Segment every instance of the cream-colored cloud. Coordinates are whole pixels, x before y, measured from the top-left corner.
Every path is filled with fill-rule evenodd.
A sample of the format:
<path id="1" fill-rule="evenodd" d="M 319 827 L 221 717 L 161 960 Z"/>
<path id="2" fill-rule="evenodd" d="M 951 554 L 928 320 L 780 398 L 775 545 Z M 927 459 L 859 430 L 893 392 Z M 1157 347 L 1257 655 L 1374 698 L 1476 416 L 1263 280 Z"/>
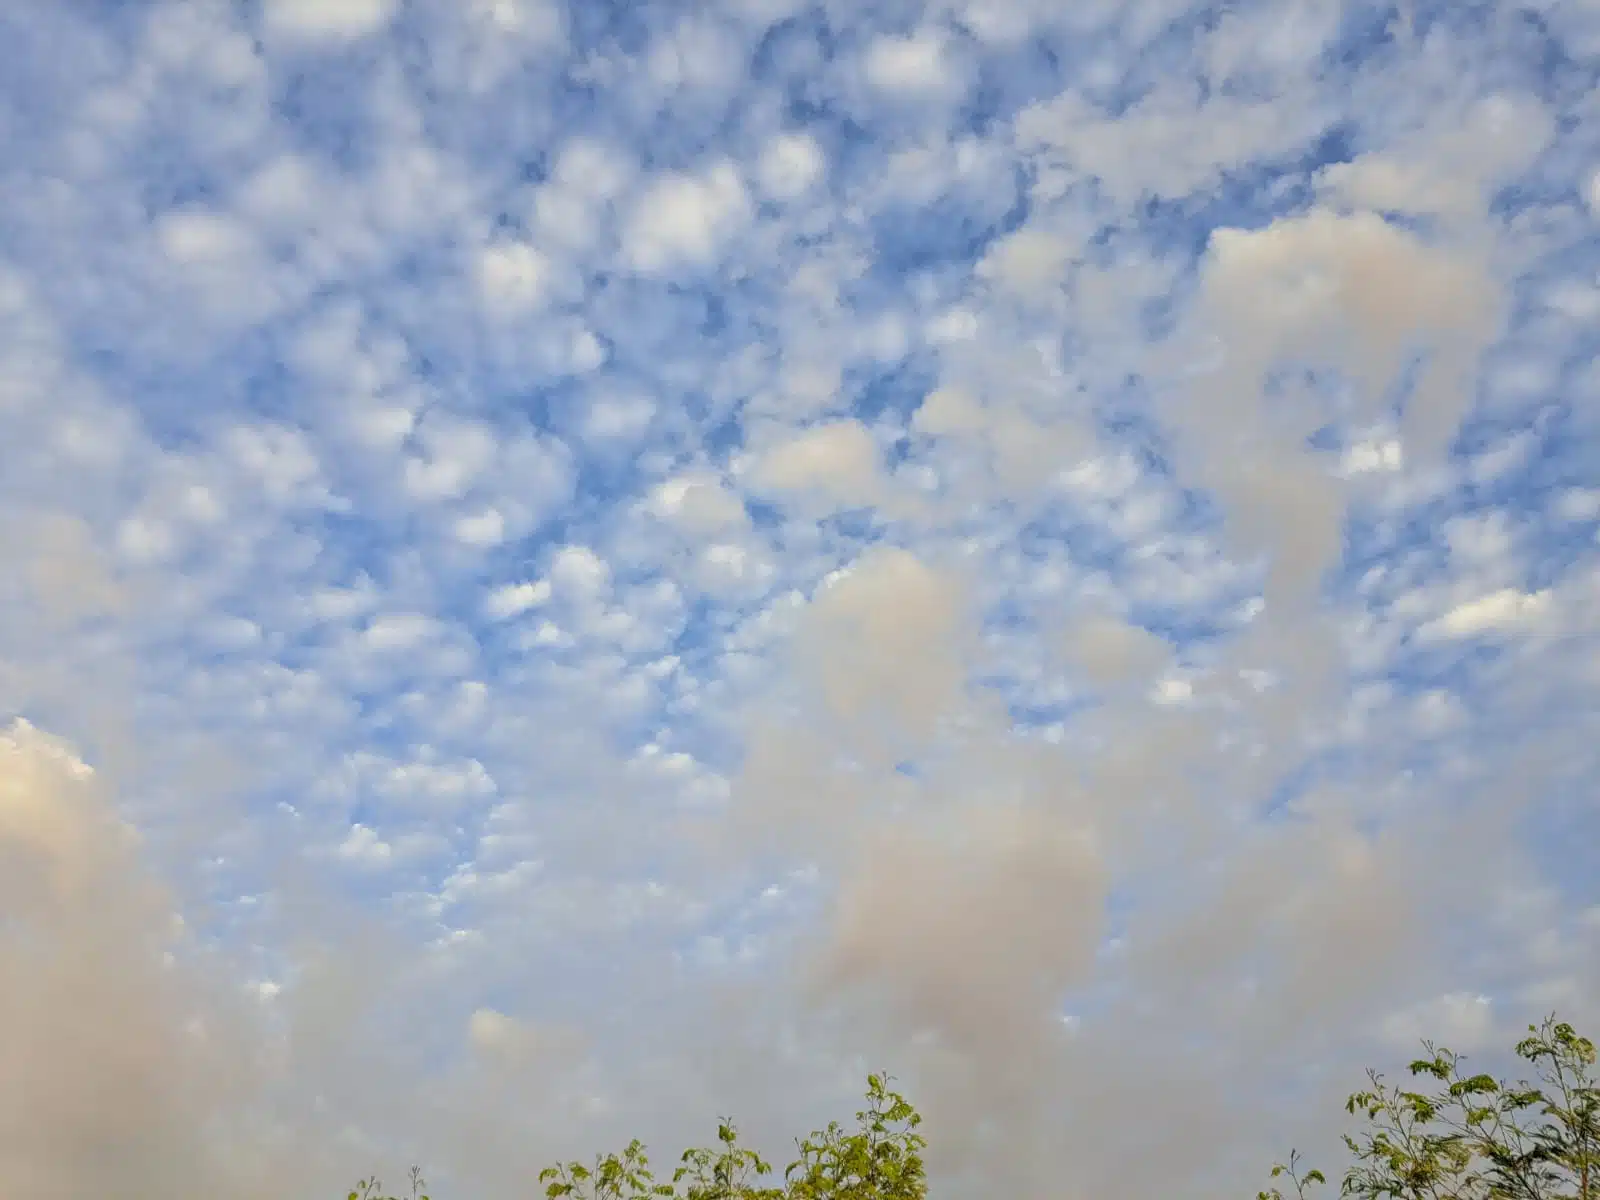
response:
<path id="1" fill-rule="evenodd" d="M 1433 246 L 1371 212 L 1343 216 L 1321 209 L 1253 231 L 1224 229 L 1214 232 L 1207 252 L 1202 303 L 1226 340 L 1228 361 L 1222 385 L 1258 392 L 1267 368 L 1277 362 L 1329 361 L 1358 378 L 1366 404 L 1375 405 L 1396 379 L 1407 355 L 1426 349 L 1432 354 L 1406 415 L 1407 434 L 1431 452 L 1453 431 L 1470 402 L 1469 377 L 1496 321 L 1497 290 L 1482 264 L 1467 250 Z"/>
<path id="2" fill-rule="evenodd" d="M 93 529 L 82 519 L 58 513 L 44 515 L 30 533 L 29 576 L 35 592 L 49 618 L 66 622 L 123 610 L 129 599 L 125 590 L 114 575 Z"/>
<path id="3" fill-rule="evenodd" d="M 752 482 L 761 490 L 791 495 L 799 499 L 813 499 L 839 510 L 877 504 L 883 497 L 879 452 L 868 429 L 858 421 L 850 419 L 817 424 L 765 450 L 759 456 L 751 473 Z"/>
<path id="4" fill-rule="evenodd" d="M 976 448 L 988 465 L 987 490 L 992 498 L 1019 499 L 1036 492 L 1058 473 L 1078 463 L 1095 443 L 1087 428 L 1070 414 L 1055 412 L 1042 421 L 1028 407 L 1015 401 L 982 403 L 961 386 L 943 386 L 928 394 L 911 419 L 912 432 L 947 439 L 953 446 Z"/>
<path id="5" fill-rule="evenodd" d="M 979 277 L 993 281 L 1018 296 L 1033 298 L 1061 289 L 1066 282 L 1067 267 L 1080 250 L 1067 236 L 1031 226 L 1024 226 L 994 243 L 974 270 Z"/>
<path id="6" fill-rule="evenodd" d="M 905 739 L 920 742 L 934 735 L 939 719 L 959 706 L 965 673 L 966 598 L 961 580 L 930 567 L 905 550 L 873 549 L 817 592 L 796 633 L 797 660 L 802 676 L 810 681 L 846 739 L 880 756 Z"/>
<path id="7" fill-rule="evenodd" d="M 1261 104 L 1221 93 L 1199 104 L 1190 83 L 1174 81 L 1152 91 L 1124 113 L 1109 118 L 1076 89 L 1022 111 L 1015 122 L 1023 146 L 1040 152 L 1040 161 L 1068 177 L 1091 176 L 1116 204 L 1131 206 L 1145 196 L 1176 197 L 1196 192 L 1215 182 L 1226 170 L 1300 146 L 1306 134 L 1294 105 Z"/>
<path id="8" fill-rule="evenodd" d="M 1333 164 L 1319 172 L 1319 183 L 1329 192 L 1357 208 L 1381 212 L 1399 212 L 1413 214 L 1439 214 L 1456 217 L 1475 214 L 1482 203 L 1482 192 L 1472 181 L 1442 176 L 1429 165 L 1410 159 L 1384 155 L 1368 155 L 1346 163 Z"/>
<path id="9" fill-rule="evenodd" d="M 56 1200 L 97 1195 L 166 1196 L 190 1200 L 243 1186 L 253 1196 L 245 1179 L 231 1178 L 219 1143 L 213 1143 L 219 1109 L 237 1100 L 251 1070 L 231 1014 L 173 952 L 182 948 L 182 930 L 169 896 L 139 861 L 137 841 L 109 806 L 94 774 L 62 744 L 19 721 L 0 735 L 0 908 L 8 917 L 0 932 L 0 1171 L 15 1200 Z"/>
<path id="10" fill-rule="evenodd" d="M 1168 406 L 1167 419 L 1182 434 L 1179 449 L 1186 462 L 1225 503 L 1231 527 L 1249 549 L 1266 550 L 1271 558 L 1268 602 L 1297 604 L 1312 594 L 1340 551 L 1346 495 L 1333 470 L 1305 447 L 1305 436 L 1326 418 L 1311 398 L 1290 391 L 1269 401 L 1263 391 L 1275 366 L 1333 365 L 1355 377 L 1364 416 L 1370 418 L 1413 354 L 1428 354 L 1406 407 L 1404 426 L 1406 456 L 1425 460 L 1439 451 L 1471 403 L 1473 370 L 1496 325 L 1498 294 L 1483 262 L 1466 248 L 1432 244 L 1372 213 L 1341 214 L 1319 209 L 1254 230 L 1222 229 L 1213 233 L 1203 265 L 1200 311 L 1205 325 L 1222 339 L 1223 365 L 1201 377 L 1181 399 Z"/>
<path id="11" fill-rule="evenodd" d="M 1090 968 L 1103 916 L 1106 871 L 1094 839 L 1086 830 L 1046 811 L 984 804 L 961 813 L 944 835 L 900 822 L 875 830 L 859 848 L 857 863 L 841 884 L 825 940 L 812 967 L 812 987 L 829 995 L 864 989 L 866 1000 L 884 1002 L 905 1031 L 929 1031 L 978 1067 L 1007 1071 L 1020 1065 L 1017 1050 L 1047 1039 L 1053 1004 L 1069 984 L 1081 980 Z"/>
<path id="12" fill-rule="evenodd" d="M 65 746 L 20 721 L 0 736 L 0 996 L 0 1168 L 9 1200 L 70 1200 L 89 1195 L 194 1200 L 221 1194 L 259 1200 L 286 1193 L 325 1195 L 393 1157 L 390 1135 L 434 1158 L 447 1145 L 471 1173 L 507 1171 L 490 1195 L 515 1194 L 512 1175 L 529 1149 L 525 1135 L 508 1140 L 527 1104 L 582 1063 L 579 1043 L 570 1032 L 480 1009 L 466 1025 L 473 1058 L 431 1078 L 427 1097 L 415 1087 L 417 1065 L 373 1019 L 377 996 L 429 990 L 436 963 L 359 922 L 304 871 L 307 859 L 288 864 L 273 879 L 283 975 L 264 981 L 204 948 L 180 919 L 175 897 L 157 878 L 99 778 Z M 353 864 L 390 868 L 414 856 L 417 837 L 385 839 L 358 823 L 338 851 Z M 385 1004 L 380 1025 L 401 1006 Z"/>
<path id="13" fill-rule="evenodd" d="M 1323 196 L 1356 209 L 1436 216 L 1454 224 L 1482 221 L 1496 186 L 1526 169 L 1549 143 L 1555 131 L 1551 115 L 1538 100 L 1528 95 L 1493 93 L 1479 99 L 1459 113 L 1443 114 L 1394 146 L 1323 168 L 1316 178 Z"/>
<path id="14" fill-rule="evenodd" d="M 665 481 L 656 488 L 649 501 L 650 511 L 671 521 L 692 535 L 705 537 L 746 526 L 749 520 L 743 501 L 723 484 L 719 478 L 707 473 L 688 473 Z"/>
<path id="15" fill-rule="evenodd" d="M 937 389 L 927 395 L 912 418 L 913 431 L 936 436 L 975 433 L 985 427 L 986 417 L 983 408 L 963 389 L 946 387 Z"/>
<path id="16" fill-rule="evenodd" d="M 467 1037 L 472 1050 L 492 1068 L 519 1071 L 531 1066 L 568 1065 L 581 1050 L 581 1040 L 573 1029 L 545 1026 L 513 1017 L 491 1008 L 479 1008 L 472 1013 L 467 1024 Z"/>
<path id="17" fill-rule="evenodd" d="M 1063 649 L 1069 662 L 1083 670 L 1093 684 L 1101 687 L 1147 681 L 1169 661 L 1172 649 L 1166 641 L 1146 630 L 1107 616 L 1089 616 L 1071 621 L 1063 639 Z"/>

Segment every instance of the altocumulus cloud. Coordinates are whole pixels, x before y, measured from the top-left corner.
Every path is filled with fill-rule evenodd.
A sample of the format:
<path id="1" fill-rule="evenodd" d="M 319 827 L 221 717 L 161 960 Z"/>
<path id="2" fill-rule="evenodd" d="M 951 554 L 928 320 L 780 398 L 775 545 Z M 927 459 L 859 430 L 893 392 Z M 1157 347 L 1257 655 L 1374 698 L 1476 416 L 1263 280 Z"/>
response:
<path id="1" fill-rule="evenodd" d="M 1593 1025 L 1600 950 L 1593 788 L 1600 737 L 1600 342 L 1600 30 L 1590 5 L 1291 2 L 570 4 L 559 0 L 168 0 L 127 6 L 20 2 L 0 24 L 0 1170 L 14 1200 L 335 1194 L 359 1173 L 423 1161 L 440 1196 L 524 1196 L 540 1165 L 641 1136 L 663 1153 L 699 1140 L 728 1112 L 765 1151 L 849 1108 L 867 1065 L 887 1065 L 924 1106 L 943 1195 L 1241 1195 L 1289 1143 L 1331 1159 L 1339 1094 L 1423 1033 L 1490 1048 L 1551 1007 Z"/>

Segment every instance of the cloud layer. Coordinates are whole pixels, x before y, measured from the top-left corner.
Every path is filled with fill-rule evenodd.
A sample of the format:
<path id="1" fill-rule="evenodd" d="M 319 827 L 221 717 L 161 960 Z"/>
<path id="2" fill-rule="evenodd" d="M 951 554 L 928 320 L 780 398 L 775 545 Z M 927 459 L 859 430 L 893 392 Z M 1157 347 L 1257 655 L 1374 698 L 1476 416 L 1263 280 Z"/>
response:
<path id="1" fill-rule="evenodd" d="M 1592 785 L 1600 694 L 1600 425 L 1596 425 L 1600 30 L 1585 6 L 1096 3 L 571 5 L 554 0 L 176 0 L 144 6 L 13 5 L 0 31 L 0 887 L 0 1173 L 18 1200 L 337 1193 L 359 1174 L 422 1162 L 440 1196 L 522 1196 L 544 1164 L 641 1137 L 669 1155 L 731 1113 L 765 1152 L 851 1108 L 868 1066 L 888 1066 L 928 1113 L 937 1189 L 951 1196 L 1244 1195 L 1291 1142 L 1334 1162 L 1339 1096 L 1425 1034 L 1487 1057 L 1548 1008 L 1593 1026 L 1600 941 Z"/>

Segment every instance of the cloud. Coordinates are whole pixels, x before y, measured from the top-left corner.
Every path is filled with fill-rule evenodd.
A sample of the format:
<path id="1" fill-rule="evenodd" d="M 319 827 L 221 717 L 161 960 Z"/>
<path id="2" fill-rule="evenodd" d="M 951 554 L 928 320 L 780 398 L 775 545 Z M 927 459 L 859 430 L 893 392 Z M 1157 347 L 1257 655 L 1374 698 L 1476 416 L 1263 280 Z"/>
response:
<path id="1" fill-rule="evenodd" d="M 485 606 L 492 617 L 502 620 L 516 616 L 546 602 L 552 594 L 552 588 L 548 580 L 537 581 L 503 585 L 490 593 Z"/>
<path id="2" fill-rule="evenodd" d="M 343 42 L 379 33 L 388 25 L 395 13 L 394 0 L 265 0 L 263 16 L 266 27 L 274 33 L 310 42 Z"/>
<path id="3" fill-rule="evenodd" d="M 621 233 L 623 259 L 635 270 L 652 275 L 683 267 L 703 267 L 715 261 L 727 241 L 748 220 L 750 204 L 744 183 L 733 163 L 716 163 L 698 175 L 682 173 L 664 176 L 650 184 L 636 199 Z"/>
<path id="4" fill-rule="evenodd" d="M 1592 847 L 1599 484 L 1593 443 L 1595 98 L 1547 66 L 1586 62 L 1596 26 L 1567 5 L 1532 23 L 1431 19 L 1358 29 L 1333 5 L 987 2 L 930 10 L 729 0 L 687 13 L 634 5 L 621 25 L 548 1 L 25 6 L 0 39 L 7 232 L 0 269 L 0 718 L 26 717 L 0 744 L 0 1062 L 0 1175 L 19 1199 L 327 1193 L 420 1160 L 436 1195 L 516 1196 L 541 1166 L 643 1138 L 658 1155 L 701 1141 L 726 1112 L 766 1154 L 853 1106 L 865 1064 L 890 1068 L 927 1112 L 936 1191 L 953 1196 L 1245 1195 L 1290 1144 L 1336 1171 L 1341 1095 L 1425 1034 L 1492 1047 L 1550 1006 L 1593 1024 L 1597 953 Z"/>
<path id="5" fill-rule="evenodd" d="M 67 749 L 20 721 L 0 737 L 0 853 L 6 861 L 4 904 L 11 919 L 0 947 L 6 965 L 0 992 L 0 1038 L 7 1064 L 8 1117 L 0 1143 L 0 1163 L 16 1195 L 32 1200 L 117 1190 L 129 1195 L 205 1196 L 213 1187 L 249 1187 L 248 1179 L 230 1177 L 226 1161 L 204 1131 L 213 1115 L 235 1102 L 253 1074 L 225 995 L 212 998 L 194 977 L 191 958 L 174 959 L 186 939 L 170 896 L 139 862 L 133 831 L 115 818 L 88 768 Z"/>
<path id="6" fill-rule="evenodd" d="M 837 508 L 852 508 L 870 505 L 882 497 L 878 450 L 868 430 L 858 421 L 851 419 L 816 425 L 765 450 L 750 473 L 756 486 L 770 492 L 817 498 L 817 502 Z"/>
<path id="7" fill-rule="evenodd" d="M 1042 813 L 996 807 L 974 811 L 942 839 L 899 828 L 874 831 L 862 848 L 863 865 L 843 882 L 833 909 L 829 938 L 814 967 L 814 987 L 827 994 L 859 987 L 880 991 L 898 1029 L 931 1033 L 965 1056 L 976 1072 L 1016 1066 L 1018 1045 L 1037 1044 L 1049 1036 L 1051 999 L 1085 976 L 1093 960 L 1105 875 L 1095 846 L 1082 830 Z"/>
<path id="8" fill-rule="evenodd" d="M 890 735 L 925 740 L 934 734 L 938 719 L 958 706 L 964 673 L 961 657 L 963 600 L 960 581 L 932 569 L 904 550 L 885 549 L 870 551 L 816 594 L 797 631 L 803 673 L 811 677 L 829 714 L 852 741 L 864 737 L 870 745 L 876 724 L 888 722 Z"/>
<path id="9" fill-rule="evenodd" d="M 909 36 L 884 35 L 875 39 L 865 52 L 864 69 L 869 83 L 883 91 L 904 95 L 939 91 L 947 84 L 950 74 L 946 59 L 946 38 L 940 31 L 923 29 Z"/>
<path id="10" fill-rule="evenodd" d="M 1339 216 L 1317 210 L 1303 217 L 1284 219 L 1260 231 L 1219 230 L 1212 236 L 1206 282 L 1207 299 L 1231 342 L 1228 384 L 1258 377 L 1272 359 L 1331 355 L 1355 373 L 1362 400 L 1372 405 L 1394 381 L 1407 354 L 1426 348 L 1435 352 L 1406 412 L 1408 428 L 1426 450 L 1437 450 L 1466 410 L 1466 378 L 1491 333 L 1497 297 L 1490 279 L 1469 258 L 1434 249 L 1374 213 Z"/>
<path id="11" fill-rule="evenodd" d="M 1069 658 L 1078 664 L 1092 683 L 1103 686 L 1150 677 L 1167 661 L 1171 650 L 1161 639 L 1145 630 L 1108 617 L 1100 616 L 1073 622 L 1065 633 L 1064 648 Z"/>
<path id="12" fill-rule="evenodd" d="M 696 535 L 705 536 L 746 526 L 748 518 L 744 503 L 716 478 L 702 474 L 678 476 L 659 485 L 652 496 L 651 505 L 653 511 Z"/>
<path id="13" fill-rule="evenodd" d="M 1462 638 L 1535 625 L 1549 607 L 1550 598 L 1547 592 L 1528 594 L 1512 589 L 1502 589 L 1456 606 L 1435 620 L 1427 623 L 1418 632 L 1423 639 Z"/>
<path id="14" fill-rule="evenodd" d="M 826 161 L 822 149 L 814 137 L 801 133 L 784 133 L 772 139 L 763 150 L 758 165 L 758 177 L 767 194 L 779 200 L 791 200 L 801 195 L 818 182 L 826 172 Z"/>
<path id="15" fill-rule="evenodd" d="M 549 266 L 535 248 L 525 243 L 511 242 L 489 247 L 480 252 L 476 267 L 478 285 L 486 305 L 495 313 L 520 313 L 536 305 L 543 297 L 547 283 Z"/>

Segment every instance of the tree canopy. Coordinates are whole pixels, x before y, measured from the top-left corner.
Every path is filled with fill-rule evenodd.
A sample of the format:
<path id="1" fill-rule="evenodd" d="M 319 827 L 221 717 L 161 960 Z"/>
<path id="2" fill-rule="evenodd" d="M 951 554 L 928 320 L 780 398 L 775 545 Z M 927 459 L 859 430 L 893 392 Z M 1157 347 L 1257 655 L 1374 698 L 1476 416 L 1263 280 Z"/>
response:
<path id="1" fill-rule="evenodd" d="M 1465 1070 L 1465 1056 L 1425 1040 L 1423 1056 L 1409 1063 L 1406 1084 L 1388 1082 L 1383 1074 L 1369 1069 L 1366 1086 L 1348 1096 L 1345 1113 L 1360 1124 L 1342 1139 L 1352 1158 L 1339 1183 L 1346 1200 L 1600 1200 L 1600 1089 L 1595 1080 L 1595 1044 L 1553 1015 L 1529 1028 L 1514 1052 L 1533 1068 L 1533 1080 L 1509 1081 Z M 892 1085 L 887 1073 L 869 1074 L 864 1103 L 852 1132 L 836 1121 L 796 1142 L 797 1156 L 779 1179 L 759 1153 L 741 1145 L 732 1119 L 719 1119 L 716 1146 L 684 1150 L 669 1180 L 658 1180 L 638 1139 L 619 1152 L 552 1165 L 538 1175 L 547 1200 L 923 1200 L 928 1191 L 920 1113 Z M 1306 1200 L 1329 1180 L 1321 1170 L 1304 1166 L 1297 1150 L 1270 1169 L 1270 1185 L 1255 1200 Z M 368 1179 L 351 1191 L 348 1200 L 388 1200 L 378 1179 Z M 427 1200 L 420 1171 L 412 1168 L 408 1200 Z"/>

